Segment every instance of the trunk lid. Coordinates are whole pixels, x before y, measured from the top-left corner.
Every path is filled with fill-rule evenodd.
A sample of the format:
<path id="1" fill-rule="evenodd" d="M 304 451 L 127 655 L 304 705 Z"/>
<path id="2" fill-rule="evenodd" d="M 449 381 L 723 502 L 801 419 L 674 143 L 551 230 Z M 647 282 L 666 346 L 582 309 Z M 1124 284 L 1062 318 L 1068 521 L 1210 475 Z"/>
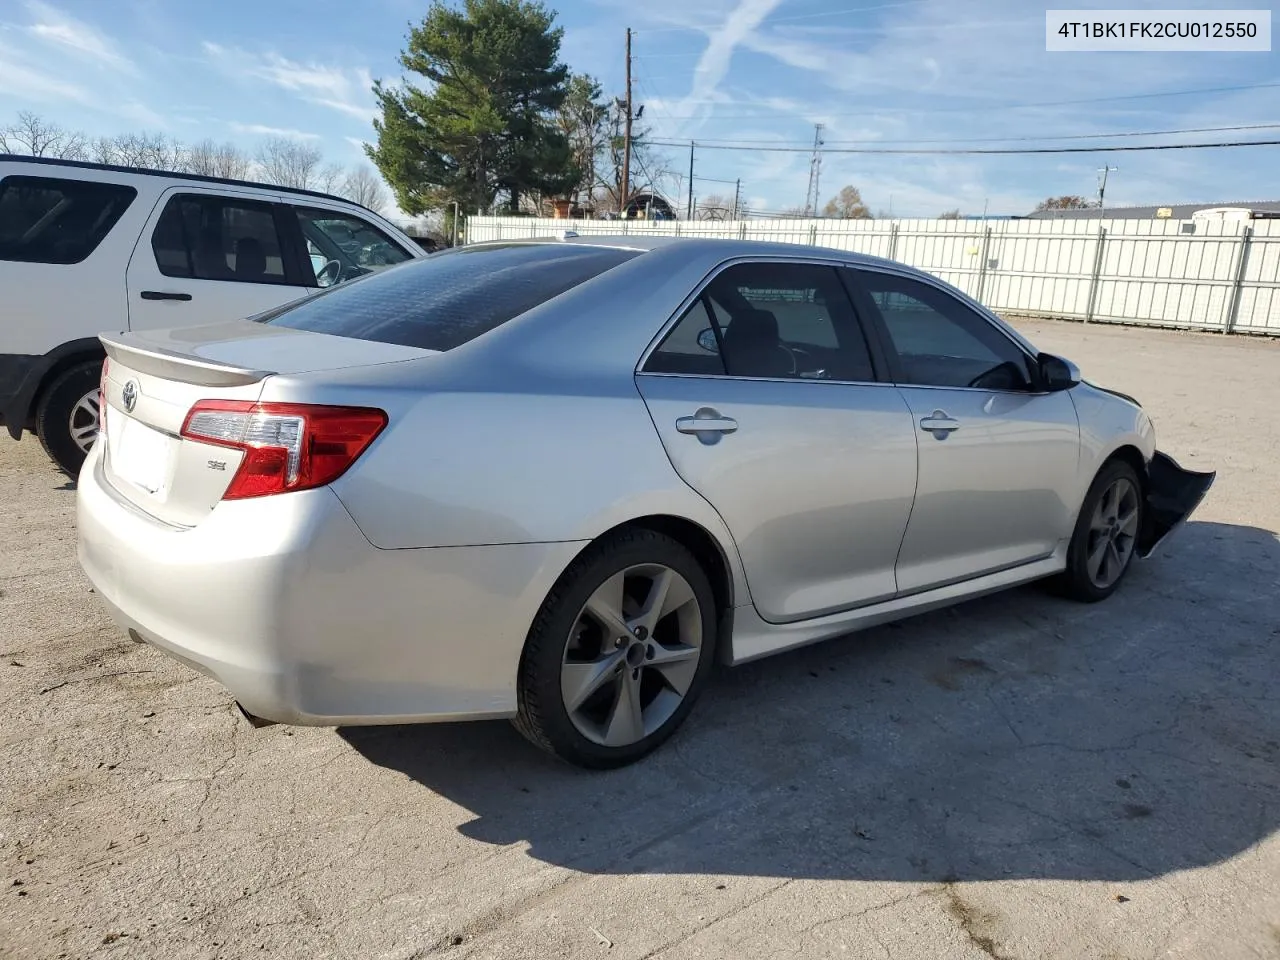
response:
<path id="1" fill-rule="evenodd" d="M 240 321 L 199 327 L 101 336 L 108 358 L 102 412 L 104 452 L 103 468 L 106 481 L 124 498 L 149 515 L 174 526 L 193 527 L 206 517 L 223 497 L 243 458 L 242 451 L 180 436 L 190 409 L 200 400 L 258 401 L 268 378 L 277 375 L 300 374 L 410 360 L 432 355 L 433 351 Z"/>

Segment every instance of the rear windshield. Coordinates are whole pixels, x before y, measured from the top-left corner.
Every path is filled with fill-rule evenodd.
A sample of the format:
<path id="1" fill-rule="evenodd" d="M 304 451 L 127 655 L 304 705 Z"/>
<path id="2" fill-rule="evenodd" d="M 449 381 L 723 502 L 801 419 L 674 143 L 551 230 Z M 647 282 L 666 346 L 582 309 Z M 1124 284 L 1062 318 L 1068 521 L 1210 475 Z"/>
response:
<path id="1" fill-rule="evenodd" d="M 548 243 L 490 245 L 460 248 L 408 263 L 334 287 L 285 310 L 257 318 L 260 322 L 326 334 L 441 351 L 452 349 L 638 255 L 638 251 L 572 244 Z"/>
<path id="2" fill-rule="evenodd" d="M 9 176 L 0 181 L 0 260 L 70 265 L 83 261 L 96 249 L 135 198 L 137 192 L 132 187 L 104 182 L 23 176 Z"/>

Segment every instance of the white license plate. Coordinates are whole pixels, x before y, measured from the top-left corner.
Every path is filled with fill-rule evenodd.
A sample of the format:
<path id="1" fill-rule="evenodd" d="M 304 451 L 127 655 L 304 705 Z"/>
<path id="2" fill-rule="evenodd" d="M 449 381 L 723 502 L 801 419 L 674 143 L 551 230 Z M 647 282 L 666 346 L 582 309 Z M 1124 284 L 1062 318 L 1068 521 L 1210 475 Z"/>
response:
<path id="1" fill-rule="evenodd" d="M 113 412 L 107 436 L 118 430 L 116 441 L 111 451 L 111 469 L 116 476 L 154 495 L 162 492 L 168 475 L 171 440 L 166 434 L 159 432 L 136 420 Z"/>

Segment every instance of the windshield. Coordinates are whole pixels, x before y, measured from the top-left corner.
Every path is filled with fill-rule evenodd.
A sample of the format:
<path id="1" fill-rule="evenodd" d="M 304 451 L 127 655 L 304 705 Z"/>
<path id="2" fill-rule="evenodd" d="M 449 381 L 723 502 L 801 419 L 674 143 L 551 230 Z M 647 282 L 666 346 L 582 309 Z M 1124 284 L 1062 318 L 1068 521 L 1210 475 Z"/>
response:
<path id="1" fill-rule="evenodd" d="M 261 322 L 314 332 L 441 351 L 452 349 L 639 255 L 639 251 L 584 245 L 548 243 L 544 244 L 499 244 L 463 248 L 410 262 L 390 270 L 361 277 L 358 282 L 336 286 L 319 295 L 257 318 Z"/>

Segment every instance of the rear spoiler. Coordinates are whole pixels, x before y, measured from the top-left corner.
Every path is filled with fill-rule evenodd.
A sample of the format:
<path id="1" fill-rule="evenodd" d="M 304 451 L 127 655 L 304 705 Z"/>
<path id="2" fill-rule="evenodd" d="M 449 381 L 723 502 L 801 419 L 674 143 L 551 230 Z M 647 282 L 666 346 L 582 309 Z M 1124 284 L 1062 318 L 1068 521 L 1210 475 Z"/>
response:
<path id="1" fill-rule="evenodd" d="M 253 384 L 273 375 L 276 371 L 258 370 L 204 359 L 151 345 L 143 346 L 129 342 L 130 334 L 99 335 L 109 359 L 118 361 L 139 372 L 172 380 L 212 387 L 229 387 Z"/>

